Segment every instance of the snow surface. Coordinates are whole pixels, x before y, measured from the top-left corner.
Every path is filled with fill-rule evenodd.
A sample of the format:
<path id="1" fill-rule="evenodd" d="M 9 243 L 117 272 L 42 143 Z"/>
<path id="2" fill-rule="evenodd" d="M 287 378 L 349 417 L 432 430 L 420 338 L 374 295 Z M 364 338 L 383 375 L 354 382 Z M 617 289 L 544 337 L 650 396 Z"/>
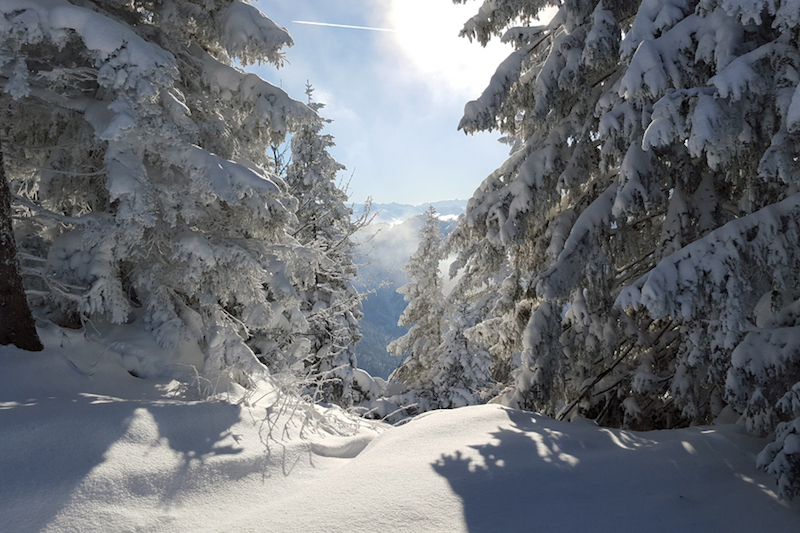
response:
<path id="1" fill-rule="evenodd" d="M 612 532 L 796 532 L 800 523 L 800 504 L 779 501 L 771 489 L 775 480 L 755 469 L 755 457 L 766 441 L 747 436 L 735 425 L 640 433 L 600 428 L 585 420 L 566 424 L 535 414 L 489 405 L 426 413 L 398 426 L 355 419 L 336 409 L 281 401 L 268 377 L 258 393 L 247 395 L 186 379 L 138 379 L 128 372 L 118 344 L 104 346 L 86 341 L 76 333 L 63 333 L 60 343 L 66 346 L 32 354 L 0 346 L 0 530 L 17 533 L 41 531 L 238 532 L 487 532 L 491 531 Z M 49 332 L 44 340 L 52 347 L 56 336 Z"/>

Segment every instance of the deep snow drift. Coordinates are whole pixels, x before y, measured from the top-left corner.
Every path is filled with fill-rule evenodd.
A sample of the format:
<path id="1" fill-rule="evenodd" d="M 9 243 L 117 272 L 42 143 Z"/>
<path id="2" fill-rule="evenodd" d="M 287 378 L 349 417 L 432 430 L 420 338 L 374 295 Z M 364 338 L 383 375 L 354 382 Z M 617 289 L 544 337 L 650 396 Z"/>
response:
<path id="1" fill-rule="evenodd" d="M 491 405 L 428 413 L 397 427 L 352 418 L 338 410 L 298 404 L 279 396 L 267 379 L 257 393 L 241 398 L 241 391 L 211 390 L 199 382 L 134 378 L 126 369 L 120 343 L 102 348 L 73 338 L 68 346 L 35 354 L 0 347 L 0 530 L 16 533 L 40 531 L 114 532 L 131 531 L 174 532 L 373 532 L 483 532 L 506 531 L 623 532 L 798 531 L 800 504 L 779 501 L 772 491 L 773 479 L 755 470 L 755 456 L 765 441 L 746 436 L 734 425 L 645 433 L 603 429 L 589 422 L 561 423 L 538 415 Z"/>

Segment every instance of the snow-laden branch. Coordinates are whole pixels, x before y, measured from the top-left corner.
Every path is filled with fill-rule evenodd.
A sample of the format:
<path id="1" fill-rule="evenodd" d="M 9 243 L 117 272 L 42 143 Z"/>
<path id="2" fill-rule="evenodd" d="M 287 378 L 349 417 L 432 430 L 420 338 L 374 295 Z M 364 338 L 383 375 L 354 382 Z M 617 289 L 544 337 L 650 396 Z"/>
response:
<path id="1" fill-rule="evenodd" d="M 685 0 L 642 0 L 632 26 L 621 43 L 621 50 L 623 57 L 630 57 L 644 40 L 652 40 L 684 18 L 692 10 Z"/>
<path id="2" fill-rule="evenodd" d="M 238 0 L 234 0 L 217 17 L 220 23 L 222 37 L 221 42 L 226 48 L 229 55 L 239 59 L 244 66 L 254 63 L 261 63 L 265 57 L 270 63 L 280 66 L 283 64 L 284 57 L 281 49 L 294 44 L 288 30 L 278 25 L 262 13 L 258 8 Z"/>
<path id="3" fill-rule="evenodd" d="M 691 14 L 680 20 L 667 32 L 655 39 L 645 40 L 639 44 L 628 68 L 620 83 L 618 91 L 620 96 L 630 100 L 640 100 L 660 97 L 670 88 L 680 89 L 685 83 L 685 77 L 693 62 L 700 61 L 712 65 L 718 70 L 722 70 L 736 58 L 736 52 L 742 41 L 744 32 L 741 25 L 723 11 L 718 9 L 705 16 Z M 627 40 L 623 42 L 623 50 Z"/>
<path id="4" fill-rule="evenodd" d="M 497 123 L 496 118 L 505 99 L 512 85 L 519 79 L 523 63 L 533 46 L 527 46 L 510 54 L 507 59 L 502 62 L 492 77 L 489 85 L 478 99 L 467 103 L 464 109 L 464 113 L 458 125 L 458 129 L 468 133 L 494 129 Z"/>
<path id="5" fill-rule="evenodd" d="M 761 272 L 760 279 L 769 281 L 778 289 L 792 280 L 784 279 L 787 265 L 797 265 L 800 259 L 796 243 L 800 237 L 800 194 L 794 194 L 781 202 L 729 223 L 665 258 L 654 268 L 620 293 L 614 305 L 621 308 L 646 309 L 655 317 L 671 316 L 689 320 L 703 316 L 708 301 L 729 311 L 740 308 L 742 300 L 748 294 L 740 292 L 749 286 L 750 272 Z"/>
<path id="6" fill-rule="evenodd" d="M 599 228 L 610 224 L 614 202 L 617 192 L 617 183 L 615 180 L 603 193 L 578 216 L 571 228 L 557 259 L 551 267 L 537 277 L 536 283 L 537 293 L 542 296 L 549 299 L 566 296 L 582 274 L 578 266 L 586 257 L 580 257 L 582 248 L 581 243 Z"/>
<path id="7" fill-rule="evenodd" d="M 282 89 L 270 83 L 253 73 L 247 73 L 233 67 L 221 63 L 195 44 L 190 47 L 190 52 L 202 64 L 202 74 L 205 84 L 210 88 L 211 92 L 226 102 L 234 102 L 252 107 L 252 116 L 260 123 L 268 127 L 276 143 L 281 144 L 287 132 L 296 130 L 302 125 L 318 121 L 319 117 L 315 111 L 305 104 L 292 98 Z"/>
<path id="8" fill-rule="evenodd" d="M 4 15 L 0 22 L 0 35 L 7 46 L 16 47 L 39 44 L 45 39 L 60 47 L 64 46 L 72 34 L 77 34 L 100 66 L 98 81 L 101 85 L 117 89 L 133 89 L 141 93 L 147 93 L 151 84 L 168 85 L 177 77 L 175 59 L 170 53 L 140 37 L 128 27 L 92 10 L 74 5 L 64 0 L 3 0 L 0 4 L 0 14 Z M 22 85 L 15 96 L 25 96 L 27 92 Z"/>

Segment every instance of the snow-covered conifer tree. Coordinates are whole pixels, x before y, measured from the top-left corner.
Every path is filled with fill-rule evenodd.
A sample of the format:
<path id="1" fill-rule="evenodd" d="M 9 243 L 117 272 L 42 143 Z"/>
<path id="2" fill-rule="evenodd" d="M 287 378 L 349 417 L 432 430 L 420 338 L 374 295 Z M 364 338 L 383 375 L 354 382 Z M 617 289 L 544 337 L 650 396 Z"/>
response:
<path id="1" fill-rule="evenodd" d="M 459 302 L 458 308 L 446 322 L 447 328 L 443 336 L 442 344 L 438 347 L 432 382 L 429 386 L 436 406 L 440 408 L 451 408 L 477 404 L 489 399 L 493 391 L 492 360 L 491 355 L 480 343 L 476 343 L 470 336 L 469 329 L 474 325 L 469 319 L 469 303 Z"/>
<path id="2" fill-rule="evenodd" d="M 777 440 L 760 455 L 759 463 L 779 477 L 781 493 L 789 497 L 800 491 L 800 400 L 800 360 L 795 309 L 798 296 L 797 197 L 800 51 L 793 37 L 800 23 L 796 2 L 741 2 L 668 0 L 563 2 L 551 22 L 536 27 L 518 26 L 551 2 L 491 0 L 465 25 L 464 34 L 482 42 L 499 35 L 517 48 L 499 68 L 485 94 L 467 105 L 461 127 L 468 132 L 499 127 L 514 141 L 511 158 L 480 185 L 454 238 L 465 275 L 459 291 L 466 297 L 478 290 L 481 280 L 507 272 L 501 304 L 483 323 L 507 337 L 505 359 L 519 362 L 505 401 L 566 418 L 578 413 L 608 424 L 647 428 L 711 421 L 726 404 L 738 411 L 752 432 L 776 435 Z"/>
<path id="3" fill-rule="evenodd" d="M 302 311 L 310 327 L 305 335 L 310 342 L 310 353 L 304 361 L 310 379 L 308 392 L 319 400 L 349 405 L 353 403 L 353 370 L 356 366 L 355 345 L 361 337 L 357 324 L 362 316 L 360 297 L 352 282 L 358 272 L 354 260 L 355 245 L 351 237 L 368 219 L 369 209 L 357 220 L 352 220 L 352 209 L 346 204 L 348 197 L 346 189 L 340 186 L 337 174 L 346 168 L 329 155 L 328 149 L 334 145 L 332 135 L 320 133 L 325 122 L 315 122 L 302 127 L 293 135 L 291 142 L 291 161 L 287 168 L 286 180 L 290 191 L 299 202 L 291 232 L 296 241 L 307 248 L 307 254 L 294 268 L 303 274 L 298 288 Z M 307 85 L 308 105 L 317 112 L 323 108 L 324 104 L 312 102 L 313 87 Z"/>
<path id="4" fill-rule="evenodd" d="M 431 206 L 426 212 L 426 221 L 421 231 L 418 248 L 403 268 L 410 282 L 397 289 L 408 303 L 397 324 L 409 328 L 407 333 L 391 342 L 387 347 L 387 351 L 397 356 L 406 355 L 405 361 L 390 376 L 390 380 L 398 380 L 410 389 L 429 390 L 434 378 L 438 356 L 444 333 L 444 313 L 443 278 L 439 268 L 444 252 L 443 241 L 440 235 L 440 223 L 435 209 Z"/>
<path id="5" fill-rule="evenodd" d="M 411 281 L 397 290 L 409 302 L 398 324 L 410 328 L 406 334 L 392 342 L 386 349 L 391 353 L 408 356 L 390 377 L 401 382 L 409 391 L 400 398 L 400 402 L 415 404 L 415 410 L 458 407 L 480 403 L 490 398 L 495 384 L 492 369 L 492 357 L 485 347 L 487 339 L 482 338 L 484 331 L 475 331 L 476 317 L 487 306 L 444 297 L 440 262 L 448 256 L 448 244 L 440 237 L 441 225 L 433 206 L 427 212 L 418 248 L 404 267 Z"/>
<path id="6" fill-rule="evenodd" d="M 17 204 L 27 217 L 19 224 L 20 245 L 37 306 L 60 322 L 104 318 L 116 324 L 141 318 L 163 346 L 197 341 L 206 354 L 205 372 L 234 368 L 244 382 L 247 372 L 260 366 L 246 342 L 257 334 L 275 339 L 274 353 L 260 353 L 262 357 L 282 356 L 300 348 L 280 342 L 306 327 L 293 286 L 293 273 L 285 266 L 295 250 L 284 242 L 296 205 L 281 179 L 270 173 L 267 149 L 290 131 L 318 120 L 316 113 L 275 86 L 234 66 L 232 61 L 282 63 L 282 48 L 293 43 L 288 33 L 250 5 L 238 0 L 147 2 L 40 0 L 1 0 L 0 43 L 2 47 L 3 129 L 9 176 Z"/>
<path id="7" fill-rule="evenodd" d="M 617 282 L 615 266 L 637 258 L 639 241 L 627 238 L 627 233 L 642 232 L 642 227 L 612 225 L 612 209 L 616 195 L 620 162 L 626 155 L 626 149 L 599 151 L 600 116 L 596 112 L 625 67 L 619 60 L 620 25 L 629 19 L 635 7 L 626 2 L 565 2 L 549 25 L 518 27 L 514 22 L 535 17 L 552 2 L 485 2 L 478 15 L 466 23 L 463 34 L 484 43 L 495 35 L 514 45 L 515 51 L 501 64 L 481 98 L 467 105 L 460 126 L 466 133 L 497 128 L 507 134 L 513 150 L 510 159 L 483 182 L 469 203 L 466 216 L 454 233 L 451 241 L 460 254 L 455 266 L 464 272 L 456 293 L 464 301 L 479 302 L 488 312 L 474 330 L 481 333 L 495 360 L 496 375 L 514 387 L 505 394 L 508 403 L 555 414 L 564 401 L 582 397 L 585 381 L 604 371 L 620 347 L 620 313 L 612 308 Z M 613 423 L 621 416 L 616 403 L 594 396 L 584 409 Z M 635 136 L 635 121 L 629 134 Z"/>

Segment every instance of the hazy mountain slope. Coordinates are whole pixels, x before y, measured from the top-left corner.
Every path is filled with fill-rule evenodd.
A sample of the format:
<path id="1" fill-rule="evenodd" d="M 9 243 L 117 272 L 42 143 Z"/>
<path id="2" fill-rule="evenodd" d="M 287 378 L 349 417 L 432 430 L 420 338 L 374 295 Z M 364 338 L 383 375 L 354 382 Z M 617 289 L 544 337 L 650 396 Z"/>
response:
<path id="1" fill-rule="evenodd" d="M 442 236 L 448 235 L 455 226 L 455 216 L 465 211 L 466 199 L 413 206 L 398 204 L 376 204 L 373 209 L 380 211 L 379 218 L 395 220 L 406 217 L 401 223 L 375 222 L 356 236 L 360 244 L 357 250 L 360 254 L 357 287 L 361 292 L 370 292 L 363 304 L 364 317 L 361 322 L 362 339 L 356 346 L 359 367 L 373 375 L 386 378 L 402 361 L 399 357 L 390 355 L 385 349 L 388 342 L 404 334 L 407 329 L 397 326 L 398 319 L 407 305 L 402 296 L 396 293 L 397 288 L 405 284 L 407 279 L 402 269 L 408 259 L 416 250 L 419 243 L 419 233 L 424 223 L 424 212 L 429 205 L 440 206 L 444 211 L 441 227 Z"/>

